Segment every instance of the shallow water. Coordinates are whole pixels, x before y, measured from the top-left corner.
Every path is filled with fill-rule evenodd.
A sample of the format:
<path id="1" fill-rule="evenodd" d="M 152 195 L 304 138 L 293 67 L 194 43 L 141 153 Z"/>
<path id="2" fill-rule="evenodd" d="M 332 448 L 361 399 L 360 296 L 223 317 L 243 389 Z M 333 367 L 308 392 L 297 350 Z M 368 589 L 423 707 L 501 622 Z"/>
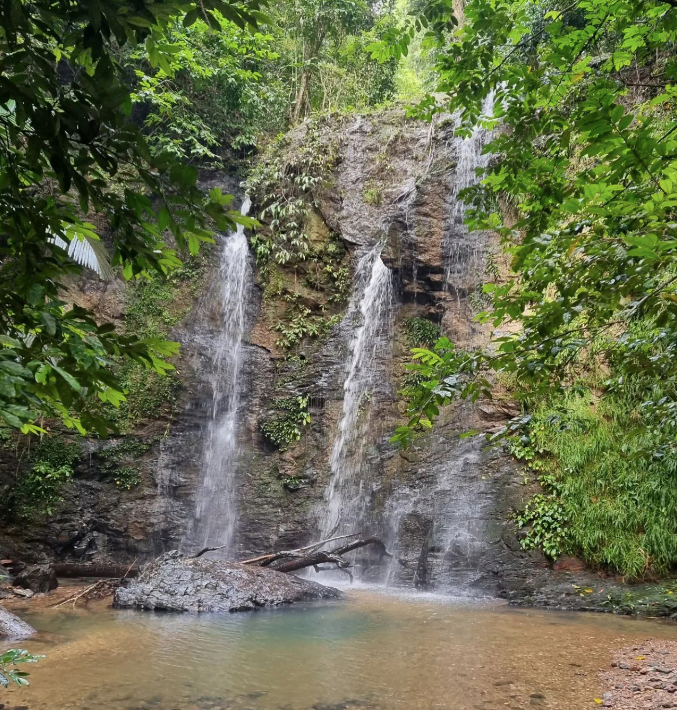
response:
<path id="1" fill-rule="evenodd" d="M 592 614 L 570 614 L 518 609 L 425 595 L 395 596 L 364 590 L 350 592 L 346 601 L 231 615 L 172 615 L 105 609 L 77 612 L 57 610 L 24 615 L 42 634 L 21 645 L 48 657 L 31 668 L 31 687 L 12 691 L 8 703 L 26 705 L 31 710 L 74 708 L 85 710 L 179 709 L 286 710 L 344 710 L 348 708 L 472 710 L 533 710 L 534 706 L 571 710 L 595 706 L 593 699 L 603 693 L 597 677 L 600 668 L 608 667 L 611 649 L 650 637 L 677 639 L 677 625 Z M 0 692 L 0 701 L 7 701 L 8 693 Z"/>

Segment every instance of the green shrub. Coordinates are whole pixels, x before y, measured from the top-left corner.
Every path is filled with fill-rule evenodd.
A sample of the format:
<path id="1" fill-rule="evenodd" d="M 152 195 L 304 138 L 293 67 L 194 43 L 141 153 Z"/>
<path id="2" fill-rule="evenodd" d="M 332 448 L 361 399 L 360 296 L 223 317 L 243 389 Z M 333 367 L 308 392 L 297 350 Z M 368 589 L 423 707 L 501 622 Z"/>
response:
<path id="1" fill-rule="evenodd" d="M 129 490 L 139 485 L 142 481 L 142 477 L 140 469 L 134 466 L 123 466 L 117 468 L 113 473 L 113 480 L 118 487 L 124 490 Z"/>
<path id="2" fill-rule="evenodd" d="M 139 467 L 130 463 L 137 460 L 151 448 L 153 442 L 135 437 L 124 437 L 111 446 L 100 451 L 98 455 L 103 461 L 101 468 L 104 474 L 114 482 L 116 486 L 124 490 L 129 490 L 139 485 L 142 480 L 142 474 Z"/>
<path id="3" fill-rule="evenodd" d="M 69 466 L 64 465 L 56 467 L 45 460 L 32 466 L 28 471 L 21 474 L 11 493 L 12 501 L 12 510 L 18 517 L 28 520 L 50 515 L 58 504 L 62 501 L 62 491 L 64 486 L 71 478 L 74 470 Z"/>
<path id="4" fill-rule="evenodd" d="M 440 326 L 425 318 L 413 317 L 407 320 L 405 326 L 405 335 L 407 343 L 410 347 L 416 347 L 431 346 L 439 339 L 441 332 Z"/>
<path id="5" fill-rule="evenodd" d="M 272 419 L 263 421 L 260 425 L 260 430 L 269 442 L 281 448 L 301 439 L 302 428 L 310 423 L 311 419 L 308 409 L 308 397 L 296 396 L 298 397 L 276 399 L 273 404 L 276 409 L 284 413 Z"/>
<path id="6" fill-rule="evenodd" d="M 16 482 L 11 490 L 9 510 L 14 515 L 25 520 L 32 520 L 51 515 L 56 507 L 62 500 L 63 487 L 72 479 L 76 462 L 83 457 L 80 443 L 59 435 L 44 435 L 35 445 L 26 449 L 26 465 L 20 471 Z"/>
<path id="7" fill-rule="evenodd" d="M 538 547 L 553 557 L 564 551 L 578 554 L 591 564 L 610 568 L 630 578 L 640 578 L 647 573 L 666 573 L 677 564 L 677 462 L 673 456 L 661 456 L 659 451 L 647 462 L 646 452 L 656 448 L 650 429 L 637 427 L 638 418 L 642 416 L 640 404 L 646 393 L 634 391 L 632 381 L 625 380 L 622 387 L 598 399 L 590 389 L 581 389 L 576 393 L 553 397 L 536 407 L 525 437 L 519 444 L 522 450 L 519 457 L 538 473 L 546 491 L 536 496 L 517 517 L 518 524 L 530 527 L 524 542 L 525 547 Z M 654 391 L 651 397 L 660 402 L 660 392 Z"/>

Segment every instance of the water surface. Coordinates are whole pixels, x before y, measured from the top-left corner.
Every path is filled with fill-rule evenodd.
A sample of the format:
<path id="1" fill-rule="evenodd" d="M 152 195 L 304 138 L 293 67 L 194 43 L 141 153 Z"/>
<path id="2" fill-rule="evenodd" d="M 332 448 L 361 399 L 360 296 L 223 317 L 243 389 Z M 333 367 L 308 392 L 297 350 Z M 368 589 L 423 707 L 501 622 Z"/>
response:
<path id="1" fill-rule="evenodd" d="M 393 596 L 365 590 L 349 592 L 348 600 L 245 614 L 217 615 L 170 615 L 107 609 L 73 612 L 68 607 L 25 616 L 42 632 L 38 638 L 23 643 L 30 651 L 47 654 L 47 658 L 31 668 L 31 688 L 11 692 L 10 702 L 36 710 L 76 708 L 84 710 L 217 710 L 345 710 L 352 708 L 431 710 L 533 710 L 534 706 L 567 710 L 595 707 L 593 699 L 603 693 L 596 674 L 609 664 L 612 648 L 651 637 L 677 639 L 677 625 L 592 614 L 570 614 L 518 609 L 431 596 Z"/>

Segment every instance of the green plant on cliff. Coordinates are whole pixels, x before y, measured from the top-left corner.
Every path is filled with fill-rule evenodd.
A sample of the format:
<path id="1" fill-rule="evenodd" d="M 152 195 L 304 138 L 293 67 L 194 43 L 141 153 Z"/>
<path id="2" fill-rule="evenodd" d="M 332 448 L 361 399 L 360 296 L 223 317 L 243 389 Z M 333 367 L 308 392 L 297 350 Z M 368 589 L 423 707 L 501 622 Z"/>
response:
<path id="1" fill-rule="evenodd" d="M 260 423 L 260 429 L 266 439 L 279 448 L 284 448 L 301 439 L 302 428 L 310 424 L 311 418 L 308 408 L 308 397 L 298 396 L 289 398 L 281 398 L 274 400 L 273 405 L 281 414 Z"/>
<path id="2" fill-rule="evenodd" d="M 441 334 L 441 330 L 439 325 L 426 318 L 416 317 L 412 317 L 407 320 L 405 324 L 405 337 L 408 345 L 412 347 L 420 347 L 424 345 L 432 346 L 438 340 Z"/>
<path id="3" fill-rule="evenodd" d="M 102 460 L 101 471 L 118 487 L 123 490 L 130 490 L 142 483 L 142 473 L 138 465 L 138 459 L 150 449 L 156 439 L 146 439 L 139 437 L 128 436 L 117 441 L 113 445 L 100 450 L 98 455 Z"/>
<path id="4" fill-rule="evenodd" d="M 33 519 L 51 515 L 54 509 L 62 501 L 62 490 L 73 474 L 73 469 L 67 465 L 56 467 L 46 462 L 39 462 L 30 468 L 30 470 L 20 475 L 11 492 L 10 508 L 13 514 L 24 519 Z"/>
<path id="5" fill-rule="evenodd" d="M 287 350 L 299 344 L 307 337 L 316 339 L 328 334 L 331 330 L 341 319 L 341 314 L 329 315 L 313 315 L 308 308 L 300 307 L 295 314 L 289 315 L 287 319 L 276 324 L 275 329 L 282 335 L 275 343 L 280 347 Z"/>
<path id="6" fill-rule="evenodd" d="M 20 468 L 15 482 L 10 491 L 6 513 L 24 520 L 33 520 L 51 515 L 62 499 L 62 493 L 64 488 L 73 477 L 75 463 L 83 457 L 82 448 L 79 443 L 59 435 L 44 435 L 35 443 L 28 438 L 21 442 L 24 446 L 20 457 L 25 460 L 24 465 Z"/>
<path id="7" fill-rule="evenodd" d="M 256 164 L 247 180 L 247 190 L 258 209 L 257 216 L 261 224 L 255 228 L 250 240 L 259 266 L 263 269 L 271 262 L 284 266 L 291 261 L 303 261 L 308 257 L 311 247 L 306 229 L 306 221 L 309 211 L 315 204 L 314 191 L 320 189 L 334 165 L 337 155 L 337 146 L 332 142 L 323 141 L 321 125 L 318 121 L 310 121 L 303 142 L 290 148 L 284 137 L 277 140 Z"/>
<path id="8" fill-rule="evenodd" d="M 346 249 L 340 240 L 322 221 L 317 210 L 318 200 L 339 154 L 336 138 L 323 130 L 323 121 L 309 121 L 305 125 L 304 137 L 283 138 L 274 143 L 258 162 L 247 182 L 247 187 L 258 210 L 258 224 L 251 239 L 266 299 L 275 310 L 272 328 L 281 334 L 275 344 L 286 350 L 299 346 L 306 339 L 315 339 L 327 334 L 340 318 L 339 311 L 346 305 L 352 284 Z"/>

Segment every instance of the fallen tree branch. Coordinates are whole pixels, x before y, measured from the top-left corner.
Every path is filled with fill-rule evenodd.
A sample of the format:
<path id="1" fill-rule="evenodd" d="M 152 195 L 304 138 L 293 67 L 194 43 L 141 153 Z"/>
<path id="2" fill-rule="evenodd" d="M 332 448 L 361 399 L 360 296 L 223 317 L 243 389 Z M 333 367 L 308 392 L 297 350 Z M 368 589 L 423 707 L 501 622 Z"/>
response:
<path id="1" fill-rule="evenodd" d="M 188 559 L 196 559 L 200 557 L 209 552 L 216 551 L 223 549 L 229 545 L 227 544 L 215 547 L 206 547 L 204 548 L 194 555 L 193 555 Z"/>
<path id="2" fill-rule="evenodd" d="M 57 604 L 52 606 L 52 608 L 58 608 L 72 601 L 74 609 L 78 600 L 92 591 L 100 585 L 106 582 L 104 580 L 100 580 L 95 583 L 87 587 L 83 591 L 69 597 L 61 602 Z"/>
<path id="3" fill-rule="evenodd" d="M 91 598 L 100 598 L 108 596 L 114 593 L 115 589 L 121 585 L 130 573 L 138 560 L 138 556 L 126 569 L 123 574 L 119 579 L 114 581 L 109 578 L 101 579 L 86 588 L 82 591 L 73 595 L 59 603 L 51 607 L 57 608 L 72 601 L 73 609 L 79 600 L 84 597 L 85 604 Z"/>
<path id="4" fill-rule="evenodd" d="M 357 536 L 361 533 L 352 533 L 335 537 L 331 537 L 321 541 L 310 544 L 306 546 L 294 549 L 270 553 L 254 558 L 248 559 L 241 562 L 241 564 L 257 564 L 260 566 L 267 566 L 280 559 L 297 558 L 303 557 L 310 553 L 319 549 L 328 543 Z"/>
<path id="5" fill-rule="evenodd" d="M 296 571 L 310 566 L 314 567 L 327 563 L 331 563 L 335 564 L 337 569 L 345 569 L 351 566 L 349 562 L 342 556 L 354 550 L 371 545 L 375 545 L 378 549 L 381 558 L 386 557 L 393 557 L 387 550 L 383 542 L 379 538 L 372 537 L 358 540 L 329 551 L 317 550 L 308 555 L 285 562 L 275 567 L 276 570 L 287 573 Z"/>

